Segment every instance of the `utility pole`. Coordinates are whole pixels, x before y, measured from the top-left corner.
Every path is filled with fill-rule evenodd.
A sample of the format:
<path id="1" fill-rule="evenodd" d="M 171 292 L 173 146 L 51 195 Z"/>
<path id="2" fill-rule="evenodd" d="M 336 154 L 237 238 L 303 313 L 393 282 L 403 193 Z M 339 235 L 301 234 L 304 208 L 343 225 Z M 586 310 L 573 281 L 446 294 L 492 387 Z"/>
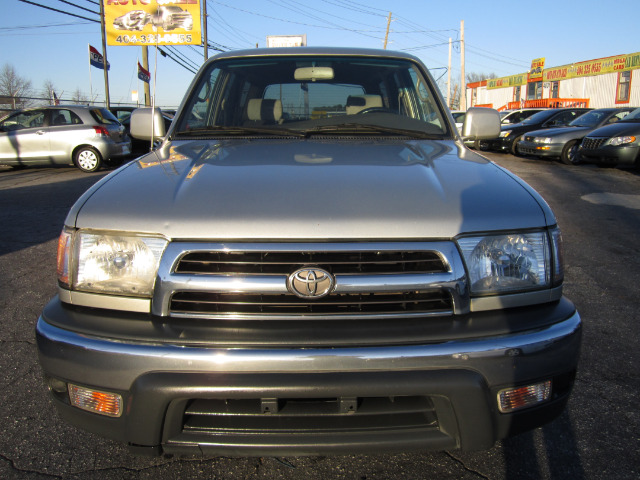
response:
<path id="1" fill-rule="evenodd" d="M 448 64 L 447 81 L 447 95 L 446 102 L 447 100 L 447 105 L 451 110 L 451 102 L 450 98 L 451 88 L 451 68 L 452 46 L 452 40 L 453 39 L 449 38 Z"/>
<path id="2" fill-rule="evenodd" d="M 100 5 L 101 29 L 102 38 L 103 60 L 104 62 L 103 66 L 105 86 L 105 96 L 106 108 L 109 109 L 110 107 L 109 82 L 108 84 L 108 71 L 107 50 L 106 46 L 105 23 L 104 4 L 101 0 Z"/>
<path id="3" fill-rule="evenodd" d="M 144 86 L 144 106 L 151 106 L 150 82 L 143 82 Z M 150 72 L 148 58 L 148 46 L 145 45 L 141 47 L 142 49 L 142 65 L 144 69 Z"/>
<path id="4" fill-rule="evenodd" d="M 207 4 L 206 0 L 202 2 L 203 8 L 202 22 L 203 26 L 204 38 L 204 58 L 205 62 L 207 61 L 208 57 L 208 45 L 207 22 Z"/>
<path id="5" fill-rule="evenodd" d="M 460 110 L 467 111 L 466 92 L 465 66 L 465 54 L 464 31 L 464 20 L 461 20 L 461 71 L 460 104 Z"/>
<path id="6" fill-rule="evenodd" d="M 388 38 L 391 20 L 392 16 L 392 12 L 389 12 L 386 30 L 383 49 L 384 48 L 385 50 L 387 48 Z"/>

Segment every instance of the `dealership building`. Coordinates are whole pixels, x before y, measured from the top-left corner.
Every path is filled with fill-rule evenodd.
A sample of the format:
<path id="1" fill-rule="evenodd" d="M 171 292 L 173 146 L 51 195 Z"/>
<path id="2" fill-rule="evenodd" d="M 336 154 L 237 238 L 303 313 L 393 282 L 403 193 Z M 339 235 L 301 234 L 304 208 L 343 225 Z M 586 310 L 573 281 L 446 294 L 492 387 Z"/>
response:
<path id="1" fill-rule="evenodd" d="M 640 107 L 640 77 L 634 82 L 635 71 L 640 69 L 640 53 L 632 53 L 585 61 L 554 67 L 545 67 L 543 58 L 533 60 L 531 71 L 505 77 L 466 84 L 466 98 L 467 106 L 481 106 L 490 107 L 500 110 L 529 107 L 548 107 L 583 106 L 595 108 L 614 107 Z"/>

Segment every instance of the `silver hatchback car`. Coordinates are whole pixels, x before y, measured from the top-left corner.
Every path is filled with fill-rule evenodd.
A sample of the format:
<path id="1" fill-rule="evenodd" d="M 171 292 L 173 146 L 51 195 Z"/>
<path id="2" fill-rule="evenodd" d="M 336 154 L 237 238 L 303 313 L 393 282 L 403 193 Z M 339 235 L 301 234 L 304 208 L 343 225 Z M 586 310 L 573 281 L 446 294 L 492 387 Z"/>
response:
<path id="1" fill-rule="evenodd" d="M 131 141 L 124 128 L 107 108 L 92 106 L 65 106 L 48 106 L 17 111 L 0 122 L 0 165 L 23 166 L 46 166 L 74 164 L 83 171 L 88 172 L 96 171 L 106 162 L 113 162 L 131 154 Z"/>

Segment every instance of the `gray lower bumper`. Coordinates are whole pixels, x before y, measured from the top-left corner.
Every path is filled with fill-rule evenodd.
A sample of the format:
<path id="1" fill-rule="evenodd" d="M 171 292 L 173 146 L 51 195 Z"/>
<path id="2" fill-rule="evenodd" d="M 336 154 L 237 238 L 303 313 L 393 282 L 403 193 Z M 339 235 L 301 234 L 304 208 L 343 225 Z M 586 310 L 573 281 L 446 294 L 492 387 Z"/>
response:
<path id="1" fill-rule="evenodd" d="M 489 337 L 473 341 L 453 341 L 426 345 L 348 348 L 266 349 L 223 349 L 151 344 L 130 344 L 85 336 L 54 327 L 40 317 L 36 329 L 40 361 L 47 377 L 123 394 L 126 412 L 119 418 L 107 418 L 72 407 L 59 395 L 54 395 L 56 406 L 66 420 L 83 428 L 153 452 L 220 453 L 229 455 L 276 454 L 322 454 L 334 452 L 421 448 L 442 449 L 457 447 L 469 449 L 489 448 L 496 440 L 518 430 L 518 417 L 523 418 L 524 428 L 531 428 L 547 422 L 561 412 L 568 397 L 580 349 L 581 319 L 576 311 L 569 318 L 547 327 L 521 333 Z M 339 405 L 362 397 L 375 404 L 375 398 L 396 397 L 425 398 L 433 412 L 435 429 L 430 425 L 362 427 L 356 415 L 345 418 L 358 426 L 346 430 L 339 421 L 335 429 L 303 429 L 295 435 L 265 427 L 263 423 L 278 417 L 260 417 L 240 435 L 226 432 L 186 434 L 182 429 L 186 406 L 192 400 L 257 399 L 258 404 L 285 398 L 333 398 Z M 500 388 L 548 379 L 561 379 L 568 376 L 572 378 L 554 400 L 523 413 L 504 415 L 497 412 L 496 395 Z M 325 417 L 318 415 L 318 423 L 322 424 Z"/>

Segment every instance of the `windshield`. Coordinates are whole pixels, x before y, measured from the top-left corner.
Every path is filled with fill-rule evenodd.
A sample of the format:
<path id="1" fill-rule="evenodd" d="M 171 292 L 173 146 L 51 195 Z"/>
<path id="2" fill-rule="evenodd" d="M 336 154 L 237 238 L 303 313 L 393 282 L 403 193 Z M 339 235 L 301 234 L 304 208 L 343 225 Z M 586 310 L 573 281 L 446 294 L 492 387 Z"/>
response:
<path id="1" fill-rule="evenodd" d="M 89 110 L 92 116 L 99 124 L 119 124 L 119 122 L 115 116 L 111 112 L 105 108 L 97 108 Z"/>
<path id="2" fill-rule="evenodd" d="M 222 59 L 211 64 L 202 76 L 176 124 L 175 135 L 203 135 L 213 132 L 217 135 L 256 135 L 293 133 L 297 135 L 308 134 L 416 135 L 422 138 L 426 135 L 437 136 L 451 135 L 430 82 L 413 62 L 401 59 L 342 56 L 266 56 L 234 59 Z"/>
<path id="3" fill-rule="evenodd" d="M 636 109 L 632 111 L 626 116 L 624 118 L 622 121 L 639 122 L 640 120 L 640 108 L 636 108 Z"/>
<path id="4" fill-rule="evenodd" d="M 610 110 L 605 111 L 593 110 L 580 116 L 568 124 L 569 126 L 580 127 L 592 127 L 596 126 L 607 117 L 611 114 Z"/>
<path id="5" fill-rule="evenodd" d="M 555 114 L 556 112 L 552 110 L 546 110 L 534 114 L 527 118 L 520 123 L 525 124 L 535 124 L 542 123 L 549 117 Z"/>

